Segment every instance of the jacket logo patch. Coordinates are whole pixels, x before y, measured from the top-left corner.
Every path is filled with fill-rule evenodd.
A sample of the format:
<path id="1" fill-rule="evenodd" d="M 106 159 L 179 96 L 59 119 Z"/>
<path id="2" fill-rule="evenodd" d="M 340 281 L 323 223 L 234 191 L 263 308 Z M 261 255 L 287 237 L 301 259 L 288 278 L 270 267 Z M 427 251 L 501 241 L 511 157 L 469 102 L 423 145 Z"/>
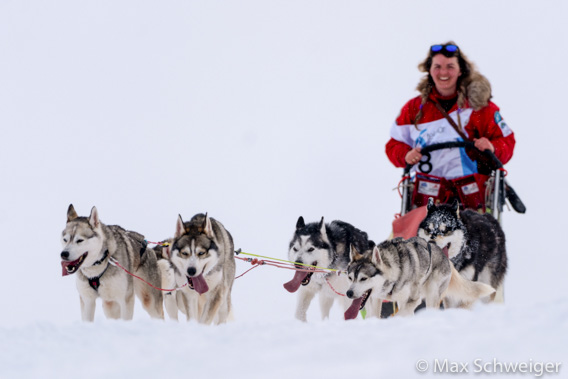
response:
<path id="1" fill-rule="evenodd" d="M 494 115 L 494 118 L 495 122 L 499 127 L 502 131 L 502 132 L 505 137 L 512 133 L 511 129 L 510 129 L 501 116 L 499 111 L 496 111 Z"/>

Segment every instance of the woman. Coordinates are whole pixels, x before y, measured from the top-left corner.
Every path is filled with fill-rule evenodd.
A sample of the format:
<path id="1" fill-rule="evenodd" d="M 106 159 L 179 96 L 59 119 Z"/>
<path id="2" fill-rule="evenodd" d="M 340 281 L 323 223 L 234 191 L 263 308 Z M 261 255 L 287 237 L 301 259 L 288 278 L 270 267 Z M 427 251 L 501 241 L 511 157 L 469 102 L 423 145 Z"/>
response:
<path id="1" fill-rule="evenodd" d="M 451 42 L 431 46 L 427 58 L 419 64 L 419 70 L 427 73 L 416 87 L 421 94 L 407 102 L 391 128 L 391 138 L 386 145 L 386 153 L 392 163 L 397 167 L 403 167 L 407 164 L 418 164 L 422 159 L 421 149 L 426 146 L 443 142 L 468 140 L 472 142 L 479 151 L 458 148 L 433 151 L 429 163 L 414 166 L 413 171 L 416 175 L 416 183 L 412 199 L 413 207 L 424 205 L 429 197 L 434 197 L 437 202 L 446 203 L 458 198 L 463 207 L 485 209 L 485 183 L 492 168 L 492 161 L 478 152 L 487 150 L 492 151 L 503 164 L 507 163 L 512 157 L 515 144 L 514 134 L 503 120 L 496 105 L 490 101 L 491 95 L 491 86 L 487 79 L 480 74 L 455 43 Z"/>

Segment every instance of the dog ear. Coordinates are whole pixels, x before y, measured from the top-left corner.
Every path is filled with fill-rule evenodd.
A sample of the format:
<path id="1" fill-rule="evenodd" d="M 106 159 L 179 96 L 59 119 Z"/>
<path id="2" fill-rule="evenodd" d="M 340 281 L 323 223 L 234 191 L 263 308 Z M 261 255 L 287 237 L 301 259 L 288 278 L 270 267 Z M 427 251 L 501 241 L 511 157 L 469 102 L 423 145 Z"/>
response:
<path id="1" fill-rule="evenodd" d="M 297 221 L 296 228 L 297 230 L 305 227 L 305 223 L 303 218 L 304 217 L 300 216 Z"/>
<path id="2" fill-rule="evenodd" d="M 176 239 L 181 237 L 185 232 L 184 222 L 183 221 L 181 215 L 178 215 L 178 218 L 176 224 L 176 229 L 174 237 Z"/>
<path id="3" fill-rule="evenodd" d="M 372 263 L 378 266 L 381 262 L 380 253 L 378 246 L 375 246 L 372 253 L 372 257 L 371 259 Z"/>
<path id="4" fill-rule="evenodd" d="M 171 246 L 169 245 L 165 245 L 167 246 L 163 246 L 162 253 L 163 257 L 169 259 L 171 258 Z"/>
<path id="5" fill-rule="evenodd" d="M 69 222 L 77 218 L 78 216 L 73 206 L 73 204 L 70 204 L 68 208 L 67 215 L 67 222 Z"/>
<path id="6" fill-rule="evenodd" d="M 356 261 L 360 260 L 363 256 L 362 253 L 361 255 L 353 244 L 350 244 L 350 261 Z"/>
<path id="7" fill-rule="evenodd" d="M 435 209 L 434 201 L 432 197 L 431 196 L 428 200 L 427 207 L 428 214 L 432 213 Z"/>
<path id="8" fill-rule="evenodd" d="M 322 216 L 319 226 L 319 228 L 322 238 L 322 240 L 329 243 L 329 239 L 328 239 L 326 226 L 324 221 L 324 217 Z"/>
<path id="9" fill-rule="evenodd" d="M 89 224 L 90 224 L 92 228 L 98 228 L 100 225 L 100 221 L 99 217 L 98 212 L 95 206 L 93 206 L 91 210 L 91 213 L 89 217 Z"/>
<path id="10" fill-rule="evenodd" d="M 211 238 L 212 239 L 215 237 L 211 221 L 210 216 L 209 218 L 207 212 L 205 215 L 205 219 L 203 225 L 203 230 L 207 237 Z"/>
<path id="11" fill-rule="evenodd" d="M 459 201 L 456 199 L 455 199 L 452 205 L 452 209 L 456 214 L 458 218 L 460 217 L 459 210 L 460 212 Z"/>

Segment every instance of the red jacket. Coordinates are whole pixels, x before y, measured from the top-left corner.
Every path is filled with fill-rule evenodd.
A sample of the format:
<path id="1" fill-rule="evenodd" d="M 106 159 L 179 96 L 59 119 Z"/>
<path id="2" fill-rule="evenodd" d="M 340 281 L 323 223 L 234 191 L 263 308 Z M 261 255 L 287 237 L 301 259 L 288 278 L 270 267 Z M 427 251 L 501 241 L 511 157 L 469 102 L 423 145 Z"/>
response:
<path id="1" fill-rule="evenodd" d="M 474 138 L 487 137 L 495 147 L 495 155 L 505 165 L 512 157 L 515 144 L 514 134 L 501 117 L 497 106 L 490 101 L 486 106 L 478 110 L 470 109 L 467 100 L 464 108 L 460 110 L 460 114 L 470 114 L 466 125 L 462 124 L 468 137 L 472 142 Z M 405 157 L 409 150 L 418 145 L 425 146 L 429 144 L 419 143 L 412 138 L 417 134 L 414 121 L 420 109 L 421 97 L 417 96 L 405 104 L 391 129 L 391 138 L 386 145 L 386 153 L 390 161 L 397 167 L 406 167 Z M 439 121 L 443 122 L 444 116 L 431 101 L 427 101 L 423 107 L 422 116 L 418 122 L 419 128 L 425 124 Z M 434 88 L 429 97 L 435 101 L 439 99 L 449 99 L 442 97 Z M 447 113 L 451 114 L 459 110 L 456 103 Z M 472 154 L 468 154 L 472 158 L 476 159 Z M 442 142 L 438 136 L 437 142 Z M 453 140 L 449 136 L 447 141 Z"/>

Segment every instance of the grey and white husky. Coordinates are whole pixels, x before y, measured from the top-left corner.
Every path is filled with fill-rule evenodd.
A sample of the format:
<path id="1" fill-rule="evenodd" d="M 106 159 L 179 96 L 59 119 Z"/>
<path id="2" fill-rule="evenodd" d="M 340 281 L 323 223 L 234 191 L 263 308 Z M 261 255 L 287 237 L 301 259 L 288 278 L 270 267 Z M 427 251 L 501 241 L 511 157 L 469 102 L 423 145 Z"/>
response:
<path id="1" fill-rule="evenodd" d="M 362 251 L 371 250 L 375 243 L 369 240 L 366 233 L 345 222 L 339 221 L 333 221 L 329 224 L 325 224 L 323 216 L 320 222 L 305 224 L 303 217 L 299 217 L 294 235 L 290 243 L 288 257 L 290 261 L 298 263 L 298 268 L 306 268 L 302 264 L 345 271 L 349 262 L 349 249 L 352 244 Z M 322 319 L 329 317 L 329 313 L 335 299 L 339 299 L 345 311 L 349 305 L 349 300 L 337 293 L 345 293 L 349 284 L 346 276 L 333 273 L 326 274 L 297 271 L 292 280 L 283 285 L 290 293 L 299 290 L 295 317 L 300 320 L 306 321 L 308 308 L 315 295 L 319 294 Z"/>
<path id="2" fill-rule="evenodd" d="M 61 238 L 63 249 L 61 253 L 62 275 L 76 274 L 76 283 L 80 298 L 82 321 L 94 321 L 96 299 L 100 297 L 103 302 L 103 310 L 107 318 L 130 320 L 133 316 L 134 308 L 134 294 L 140 299 L 145 310 L 154 318 L 163 318 L 162 293 L 139 280 L 135 279 L 120 268 L 110 264 L 111 257 L 129 271 L 142 278 L 156 287 L 160 285 L 161 279 L 154 251 L 146 247 L 144 236 L 132 231 L 128 231 L 117 225 L 105 225 L 100 221 L 97 209 L 93 207 L 89 217 L 79 217 L 71 203 L 67 212 L 67 222 Z"/>
<path id="3" fill-rule="evenodd" d="M 444 251 L 435 244 L 418 237 L 406 240 L 399 238 L 385 241 L 375 247 L 371 253 L 360 254 L 355 247 L 351 249 L 351 261 L 348 267 L 348 278 L 351 284 L 346 294 L 348 298 L 355 300 L 345 313 L 345 319 L 352 319 L 356 317 L 359 310 L 363 308 L 368 299 L 372 299 L 378 309 L 373 312 L 373 316 L 380 317 L 380 303 L 385 300 L 397 302 L 399 309 L 398 315 L 412 315 L 417 307 L 424 300 L 427 308 L 439 308 L 442 301 L 451 300 L 459 302 L 465 306 L 472 304 L 475 300 L 493 293 L 494 289 L 487 285 L 480 283 L 475 283 L 462 278 L 453 267 Z"/>
<path id="4" fill-rule="evenodd" d="M 455 267 L 462 275 L 468 279 L 485 283 L 490 285 L 497 290 L 502 284 L 507 268 L 507 259 L 504 233 L 497 220 L 489 214 L 481 214 L 472 210 L 465 210 L 460 212 L 457 200 L 453 205 L 442 205 L 436 206 L 431 198 L 427 204 L 428 214 L 419 227 L 418 236 L 434 242 L 442 248 L 448 248 L 449 256 Z M 485 300 L 486 301 L 493 300 L 493 296 Z"/>
<path id="5" fill-rule="evenodd" d="M 177 221 L 175 234 L 168 247 L 161 249 L 162 256 L 166 258 L 159 261 L 160 266 L 164 280 L 162 284 L 165 288 L 178 288 L 188 284 L 182 289 L 165 296 L 166 309 L 170 318 L 177 319 L 177 313 L 178 309 L 185 313 L 187 320 L 196 319 L 199 323 L 209 324 L 213 322 L 217 324 L 226 322 L 232 314 L 231 292 L 236 270 L 234 255 L 234 246 L 232 237 L 220 222 L 205 214 L 197 214 L 189 222 L 184 222 L 180 215 Z"/>

